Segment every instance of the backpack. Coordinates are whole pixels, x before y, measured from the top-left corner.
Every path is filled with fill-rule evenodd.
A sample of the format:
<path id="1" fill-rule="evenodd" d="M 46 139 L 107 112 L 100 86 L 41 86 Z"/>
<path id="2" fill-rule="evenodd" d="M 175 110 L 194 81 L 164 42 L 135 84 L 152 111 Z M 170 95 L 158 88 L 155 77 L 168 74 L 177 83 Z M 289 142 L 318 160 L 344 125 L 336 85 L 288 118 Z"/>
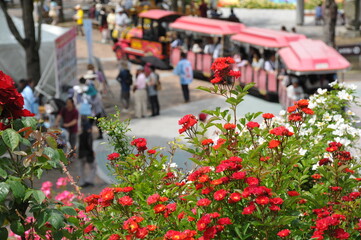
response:
<path id="1" fill-rule="evenodd" d="M 126 73 L 125 74 L 121 74 L 121 78 L 124 77 L 124 79 L 119 79 L 118 81 L 121 82 L 123 80 L 124 80 L 125 83 L 130 86 L 131 85 L 133 84 L 133 80 L 132 75 L 128 69 L 124 69 L 126 70 L 122 70 Z"/>
<path id="2" fill-rule="evenodd" d="M 155 87 L 157 91 L 163 90 L 162 89 L 162 88 L 159 76 L 157 73 L 155 73 L 156 77 L 156 86 Z"/>

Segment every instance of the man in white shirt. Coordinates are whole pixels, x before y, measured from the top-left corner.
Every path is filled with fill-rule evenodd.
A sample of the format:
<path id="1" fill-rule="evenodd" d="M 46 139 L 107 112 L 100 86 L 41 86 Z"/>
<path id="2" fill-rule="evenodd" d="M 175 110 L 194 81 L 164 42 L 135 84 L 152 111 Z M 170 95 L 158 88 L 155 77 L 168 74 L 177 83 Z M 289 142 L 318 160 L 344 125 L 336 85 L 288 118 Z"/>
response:
<path id="1" fill-rule="evenodd" d="M 130 21 L 127 15 L 122 7 L 118 7 L 116 10 L 116 20 L 115 18 L 116 25 L 119 31 L 122 31 Z"/>

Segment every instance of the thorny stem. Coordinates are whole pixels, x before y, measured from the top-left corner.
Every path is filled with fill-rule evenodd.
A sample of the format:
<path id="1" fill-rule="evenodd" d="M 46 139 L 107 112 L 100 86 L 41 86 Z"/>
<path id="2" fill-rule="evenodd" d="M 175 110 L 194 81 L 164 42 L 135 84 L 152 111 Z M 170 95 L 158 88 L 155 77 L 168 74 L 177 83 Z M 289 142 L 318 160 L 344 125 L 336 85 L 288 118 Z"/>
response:
<path id="1" fill-rule="evenodd" d="M 74 179 L 67 169 L 67 168 L 63 162 L 61 161 L 60 160 L 60 164 L 62 167 L 63 172 L 66 174 L 69 179 L 69 180 L 71 184 L 74 188 L 78 196 L 80 197 L 83 194 L 80 191 L 80 190 L 79 186 L 75 183 Z"/>

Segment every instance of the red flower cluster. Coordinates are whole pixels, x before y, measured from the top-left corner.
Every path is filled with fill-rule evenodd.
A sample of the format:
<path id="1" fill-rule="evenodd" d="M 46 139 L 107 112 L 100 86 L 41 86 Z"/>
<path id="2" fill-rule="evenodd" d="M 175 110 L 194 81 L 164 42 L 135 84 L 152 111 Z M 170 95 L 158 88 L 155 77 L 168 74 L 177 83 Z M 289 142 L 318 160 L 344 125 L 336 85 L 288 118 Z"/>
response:
<path id="1" fill-rule="evenodd" d="M 314 209 L 313 212 L 318 215 L 316 221 L 315 219 L 316 224 L 313 228 L 316 230 L 313 234 L 312 238 L 319 239 L 319 240 L 324 239 L 324 234 L 325 236 L 326 232 L 337 239 L 348 239 L 351 235 L 343 230 L 345 229 L 340 228 L 336 228 L 336 226 L 340 225 L 343 221 L 347 220 L 345 216 L 340 214 L 334 214 L 331 207 L 325 208 L 327 207 L 319 209 Z"/>
<path id="2" fill-rule="evenodd" d="M 268 148 L 272 149 L 277 147 L 282 143 L 278 140 L 271 140 L 268 145 Z"/>
<path id="3" fill-rule="evenodd" d="M 224 225 L 228 225 L 232 224 L 231 220 L 228 218 L 219 218 L 220 214 L 216 212 L 214 213 L 204 214 L 198 221 L 196 224 L 197 228 L 198 231 L 203 232 L 203 236 L 198 239 L 206 240 L 214 238 L 217 234 L 218 233 L 224 230 Z"/>
<path id="4" fill-rule="evenodd" d="M 222 172 L 228 170 L 236 171 L 242 168 L 242 165 L 240 164 L 242 161 L 243 160 L 239 157 L 233 156 L 226 160 L 221 161 L 221 162 L 216 168 L 216 173 Z"/>
<path id="5" fill-rule="evenodd" d="M 227 57 L 220 57 L 222 58 L 217 58 L 212 64 L 211 69 L 212 69 L 214 73 L 214 77 L 211 81 L 212 84 L 222 83 L 226 83 L 227 78 L 230 77 L 238 78 L 242 75 L 239 71 L 235 71 L 231 70 L 232 64 L 236 63 L 235 62 L 233 58 Z"/>
<path id="6" fill-rule="evenodd" d="M 142 217 L 138 216 L 133 216 L 123 222 L 123 229 L 128 231 L 129 235 L 126 237 L 130 237 L 128 238 L 131 239 L 134 237 L 142 239 L 146 238 L 149 232 L 147 227 L 141 227 L 139 224 L 144 220 Z"/>
<path id="7" fill-rule="evenodd" d="M 269 133 L 277 136 L 291 136 L 295 133 L 289 131 L 286 127 L 282 126 L 281 126 L 270 130 Z"/>
<path id="8" fill-rule="evenodd" d="M 108 207 L 112 204 L 114 200 L 116 195 L 114 194 L 121 192 L 129 192 L 135 189 L 132 188 L 134 187 L 127 187 L 121 188 L 118 187 L 114 188 L 104 188 L 100 194 L 98 195 L 94 194 L 90 195 L 84 199 L 85 203 L 87 204 L 86 211 L 87 212 L 91 211 L 98 206 L 104 207 Z M 132 205 L 133 201 L 129 196 L 125 196 L 123 197 L 118 199 L 118 203 L 124 205 L 124 206 L 128 205 Z"/>
<path id="9" fill-rule="evenodd" d="M 194 115 L 190 114 L 188 114 L 181 118 L 178 122 L 178 124 L 182 126 L 182 128 L 178 130 L 180 134 L 192 128 L 198 121 Z"/>
<path id="10" fill-rule="evenodd" d="M 164 239 L 167 240 L 194 240 L 194 236 L 198 233 L 196 231 L 192 230 L 186 230 L 182 232 L 171 230 L 170 230 L 165 234 Z"/>
<path id="11" fill-rule="evenodd" d="M 21 94 L 17 90 L 14 85 L 12 78 L 4 73 L 5 72 L 0 71 L 0 110 L 1 108 L 0 115 L 0 119 L 16 119 L 29 116 L 34 116 L 34 114 L 23 108 L 24 100 Z M 1 130 L 2 130 L 8 127 L 5 125 L 1 124 Z"/>
<path id="12" fill-rule="evenodd" d="M 203 145 L 207 145 L 214 144 L 213 140 L 211 139 L 206 139 L 202 141 L 201 144 Z"/>
<path id="13" fill-rule="evenodd" d="M 131 145 L 136 146 L 136 147 L 139 152 L 143 152 L 143 151 L 147 150 L 147 142 L 145 138 L 136 138 L 138 139 L 134 139 L 131 143 Z"/>
<path id="14" fill-rule="evenodd" d="M 113 161 L 114 160 L 118 159 L 120 156 L 120 154 L 118 153 L 112 153 L 107 156 L 107 160 Z"/>

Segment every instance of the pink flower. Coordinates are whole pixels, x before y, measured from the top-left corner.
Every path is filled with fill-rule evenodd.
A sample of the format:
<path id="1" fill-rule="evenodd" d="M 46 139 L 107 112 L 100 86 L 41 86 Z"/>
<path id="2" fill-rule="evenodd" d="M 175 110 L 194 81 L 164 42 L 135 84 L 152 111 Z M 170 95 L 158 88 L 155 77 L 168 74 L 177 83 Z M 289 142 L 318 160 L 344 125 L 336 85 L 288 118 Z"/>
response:
<path id="1" fill-rule="evenodd" d="M 69 181 L 70 180 L 66 177 L 61 177 L 60 179 L 59 177 L 56 183 L 57 188 L 63 187 L 66 186 Z"/>

